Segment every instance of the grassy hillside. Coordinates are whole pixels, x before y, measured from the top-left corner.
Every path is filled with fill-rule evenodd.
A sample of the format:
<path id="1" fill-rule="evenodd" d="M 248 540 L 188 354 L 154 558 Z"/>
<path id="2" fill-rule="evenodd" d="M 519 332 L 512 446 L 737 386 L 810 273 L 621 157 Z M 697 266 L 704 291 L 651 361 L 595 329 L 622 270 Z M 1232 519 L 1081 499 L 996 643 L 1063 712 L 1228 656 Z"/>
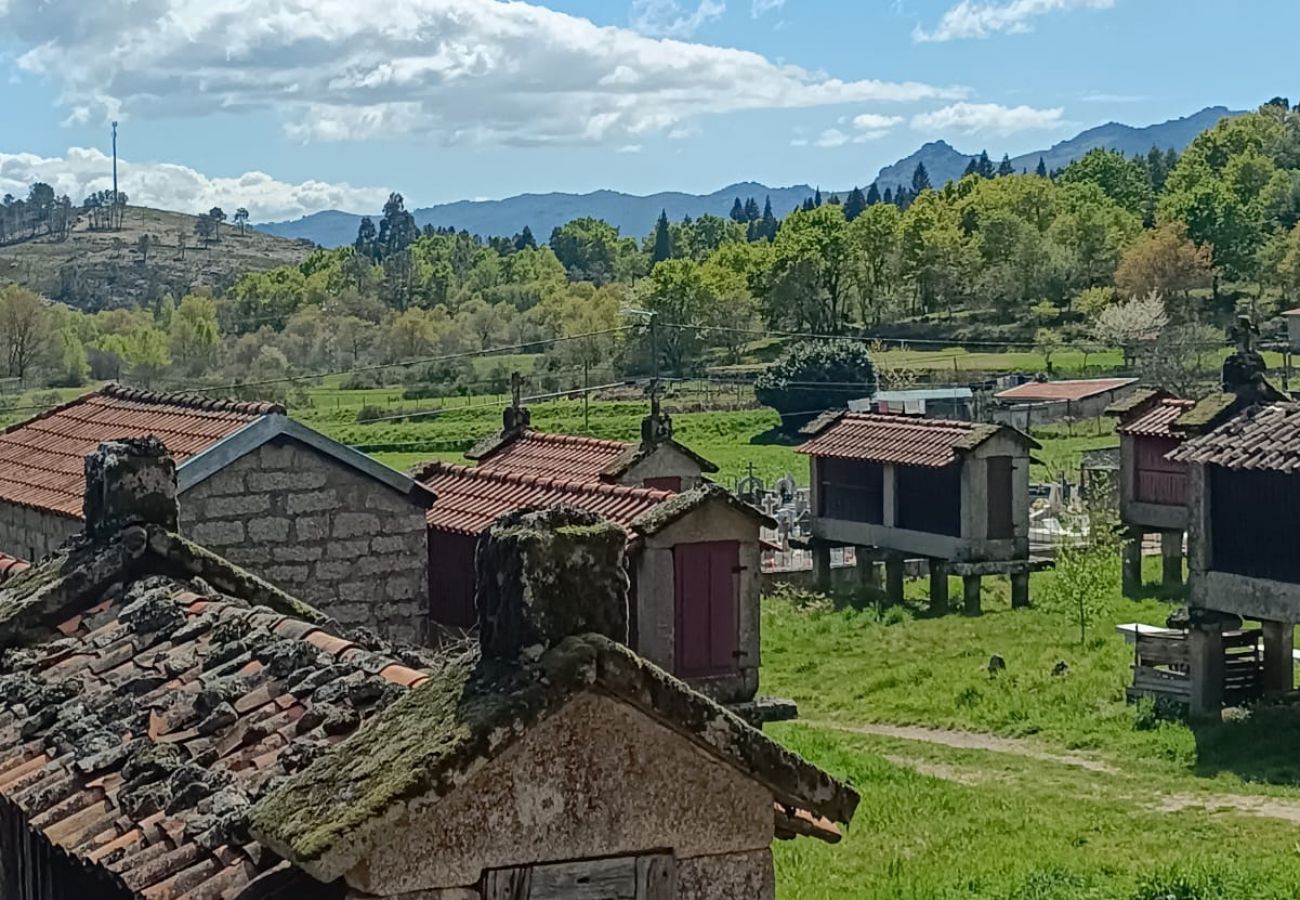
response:
<path id="1" fill-rule="evenodd" d="M 0 283 L 18 283 L 77 307 L 90 310 L 127 306 L 150 301 L 168 292 L 178 296 L 196 287 L 222 288 L 243 273 L 299 263 L 312 248 L 307 243 L 282 239 L 248 229 L 242 236 L 228 223 L 221 228 L 221 240 L 204 249 L 194 233 L 195 216 L 141 207 L 128 207 L 121 231 L 90 231 L 85 217 L 79 218 L 66 240 L 43 238 L 0 247 Z M 136 246 L 145 233 L 154 239 L 146 260 L 142 258 Z M 187 247 L 182 258 L 177 242 L 183 232 Z"/>

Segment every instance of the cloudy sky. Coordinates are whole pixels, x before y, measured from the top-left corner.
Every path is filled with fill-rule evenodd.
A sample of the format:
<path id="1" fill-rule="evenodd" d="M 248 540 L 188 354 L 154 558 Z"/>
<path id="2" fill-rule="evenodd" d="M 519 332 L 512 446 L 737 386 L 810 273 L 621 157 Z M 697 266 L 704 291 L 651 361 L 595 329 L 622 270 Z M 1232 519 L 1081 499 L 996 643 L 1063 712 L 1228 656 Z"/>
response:
<path id="1" fill-rule="evenodd" d="M 77 199 L 108 184 L 108 121 L 120 119 L 123 187 L 134 200 L 193 212 L 214 205 L 247 206 L 256 220 L 290 218 L 321 209 L 373 212 L 390 189 L 403 191 L 410 206 L 551 190 L 711 191 L 744 179 L 779 185 L 808 182 L 836 189 L 869 182 L 878 168 L 939 137 L 966 151 L 1028 152 L 1110 119 L 1146 125 L 1218 103 L 1246 109 L 1286 90 L 1284 67 L 1300 12 L 1293 0 L 1253 0 L 1228 8 L 1219 0 L 429 0 L 0 0 L 0 194 L 43 179 Z"/>

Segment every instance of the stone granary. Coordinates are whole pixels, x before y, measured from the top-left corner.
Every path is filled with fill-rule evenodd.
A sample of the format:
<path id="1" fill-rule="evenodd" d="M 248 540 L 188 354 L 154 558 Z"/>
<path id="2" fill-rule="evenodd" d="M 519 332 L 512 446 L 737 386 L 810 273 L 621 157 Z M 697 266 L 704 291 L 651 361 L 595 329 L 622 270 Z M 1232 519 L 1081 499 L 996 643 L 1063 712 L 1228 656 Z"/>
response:
<path id="1" fill-rule="evenodd" d="M 651 412 L 642 422 L 640 442 L 636 443 L 543 432 L 532 429 L 530 410 L 522 404 L 520 377 L 516 374 L 512 380 L 513 403 L 504 410 L 502 430 L 474 447 L 465 455 L 483 469 L 566 480 L 634 486 L 677 492 L 694 489 L 704 483 L 706 475 L 717 473 L 717 466 L 674 439 L 671 416 L 661 410 L 657 389 L 651 388 Z"/>
<path id="2" fill-rule="evenodd" d="M 1178 398 L 1159 390 L 1142 390 L 1113 405 L 1106 412 L 1116 419 L 1116 432 L 1120 437 L 1119 506 L 1121 522 L 1126 532 L 1123 562 L 1123 580 L 1125 595 L 1133 596 L 1142 585 L 1142 544 L 1146 534 L 1157 533 L 1161 536 L 1164 585 L 1181 586 L 1183 579 L 1183 546 L 1187 523 L 1187 466 L 1166 457 L 1189 436 L 1179 425 L 1179 420 L 1197 405 L 1195 401 Z"/>
<path id="3" fill-rule="evenodd" d="M 148 898 L 485 900 L 593 896 L 686 900 L 774 897 L 771 840 L 807 836 L 835 842 L 855 811 L 857 794 L 626 649 L 622 531 L 589 518 L 516 518 L 492 536 L 482 642 L 410 654 L 348 631 L 305 604 L 179 536 L 174 464 L 155 440 L 105 444 L 90 460 L 85 533 L 0 589 L 0 895 L 9 900 Z"/>
<path id="4" fill-rule="evenodd" d="M 892 599 L 901 601 L 905 558 L 929 559 L 932 605 L 941 610 L 948 607 L 948 576 L 957 574 L 963 578 L 965 611 L 979 613 L 982 575 L 1009 574 L 1014 606 L 1029 604 L 1029 575 L 1034 565 L 1029 556 L 1029 452 L 1039 446 L 1032 438 L 1007 426 L 840 411 L 824 415 L 803 430 L 811 439 L 795 451 L 810 457 L 812 494 L 811 532 L 817 581 L 824 591 L 829 585 L 831 546 L 853 546 L 863 567 L 884 559 L 887 591 Z"/>
<path id="5" fill-rule="evenodd" d="M 348 624 L 367 626 L 390 637 L 422 642 L 428 627 L 425 512 L 433 496 L 410 478 L 287 418 L 283 406 L 144 392 L 111 385 L 0 432 L 0 550 L 35 561 L 47 555 L 83 526 L 84 456 L 103 440 L 154 435 L 165 443 L 178 463 L 182 532 L 283 588 L 299 594 Z"/>
<path id="6" fill-rule="evenodd" d="M 740 703 L 753 699 L 758 687 L 760 652 L 761 529 L 775 525 L 766 515 L 713 484 L 680 494 L 635 487 L 576 481 L 434 462 L 415 474 L 439 499 L 428 512 L 432 616 L 438 624 L 454 628 L 470 628 L 479 621 L 475 603 L 475 557 L 481 538 L 499 517 L 519 509 L 569 506 L 600 514 L 624 529 L 631 539 L 628 556 L 632 590 L 632 647 L 643 656 L 723 702 Z"/>

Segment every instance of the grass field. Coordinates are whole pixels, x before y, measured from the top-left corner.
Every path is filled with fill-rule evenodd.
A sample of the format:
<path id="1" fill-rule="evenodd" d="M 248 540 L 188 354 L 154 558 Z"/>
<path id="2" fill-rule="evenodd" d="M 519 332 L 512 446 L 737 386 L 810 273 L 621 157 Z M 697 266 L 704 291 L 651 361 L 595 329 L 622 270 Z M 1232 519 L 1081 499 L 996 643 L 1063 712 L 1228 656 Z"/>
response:
<path id="1" fill-rule="evenodd" d="M 1300 897 L 1300 755 L 1300 713 L 1264 708 L 1237 722 L 1198 730 L 1162 719 L 1148 706 L 1129 706 L 1124 699 L 1132 653 L 1113 629 L 1121 621 L 1162 622 L 1170 607 L 1154 598 L 1136 604 L 1112 595 L 1087 641 L 1081 644 L 1075 622 L 1049 609 L 1011 611 L 1003 588 L 988 590 L 984 617 L 925 618 L 920 611 L 921 583 L 908 585 L 911 605 L 883 614 L 871 604 L 797 604 L 786 598 L 765 600 L 763 692 L 799 701 L 801 721 L 772 727 L 773 735 L 830 770 L 853 780 L 864 799 L 844 844 L 833 847 L 802 841 L 777 847 L 782 900 L 828 898 L 987 898 L 991 900 L 1236 900 Z M 1050 593 L 1051 573 L 1035 576 L 1034 593 L 1041 607 Z M 986 669 L 992 653 L 1005 658 L 1007 670 L 994 677 Z M 1069 664 L 1066 675 L 1051 674 L 1061 660 Z"/>

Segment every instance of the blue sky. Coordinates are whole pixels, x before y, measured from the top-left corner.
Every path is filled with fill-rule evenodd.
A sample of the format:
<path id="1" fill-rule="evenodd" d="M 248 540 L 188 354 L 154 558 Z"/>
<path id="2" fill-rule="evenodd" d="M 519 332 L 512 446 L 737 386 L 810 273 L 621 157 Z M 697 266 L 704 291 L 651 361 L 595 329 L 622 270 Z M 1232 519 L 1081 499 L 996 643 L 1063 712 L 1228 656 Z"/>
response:
<path id="1" fill-rule="evenodd" d="M 870 182 L 877 170 L 929 140 L 944 138 L 963 150 L 1015 154 L 1043 147 L 1107 120 L 1149 124 L 1217 104 L 1246 109 L 1288 90 L 1284 73 L 1300 8 L 1287 0 L 1189 0 L 543 0 L 97 0 L 0 0 L 0 193 L 39 176 L 75 196 L 105 185 L 108 119 L 121 118 L 124 189 L 140 200 L 186 210 L 246 205 L 257 219 L 291 217 L 322 208 L 374 209 L 387 189 L 401 190 L 411 205 L 554 190 L 711 191 L 744 179 L 779 185 L 806 182 L 836 189 Z"/>

